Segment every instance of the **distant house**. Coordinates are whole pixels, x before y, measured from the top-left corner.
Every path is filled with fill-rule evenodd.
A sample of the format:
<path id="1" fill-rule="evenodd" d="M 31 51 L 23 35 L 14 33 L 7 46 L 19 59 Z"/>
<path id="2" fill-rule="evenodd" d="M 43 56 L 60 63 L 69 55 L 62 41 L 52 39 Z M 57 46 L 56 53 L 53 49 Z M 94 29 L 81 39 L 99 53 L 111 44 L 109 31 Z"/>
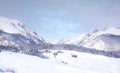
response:
<path id="1" fill-rule="evenodd" d="M 77 55 L 75 54 L 71 54 L 72 57 L 77 58 Z"/>

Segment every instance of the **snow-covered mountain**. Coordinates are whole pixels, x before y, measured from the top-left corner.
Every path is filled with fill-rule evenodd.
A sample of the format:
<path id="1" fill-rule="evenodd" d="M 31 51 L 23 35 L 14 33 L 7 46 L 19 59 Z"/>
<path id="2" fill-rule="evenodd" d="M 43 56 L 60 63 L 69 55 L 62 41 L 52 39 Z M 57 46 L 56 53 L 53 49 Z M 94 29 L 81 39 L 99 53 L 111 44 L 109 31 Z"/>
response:
<path id="1" fill-rule="evenodd" d="M 63 41 L 58 42 L 58 44 L 54 44 L 46 43 L 42 37 L 38 37 L 36 33 L 32 30 L 27 27 L 19 21 L 18 20 L 2 17 L 0 17 L 0 73 L 120 73 L 120 47 L 120 28 L 118 27 L 112 27 L 101 30 L 94 29 L 92 30 L 88 33 L 86 33 L 74 38 L 66 40 L 61 40 Z M 97 48 L 95 49 L 88 49 L 90 48 Z"/>
<path id="2" fill-rule="evenodd" d="M 89 32 L 81 35 L 77 37 L 74 37 L 69 39 L 65 39 L 58 42 L 58 44 L 72 44 L 85 47 L 88 48 L 92 48 L 93 50 L 93 48 L 98 50 L 113 51 L 118 51 L 119 50 L 120 52 L 120 27 L 109 27 L 102 30 L 94 29 L 93 29 Z"/>
<path id="3" fill-rule="evenodd" d="M 1 17 L 0 18 L 0 45 L 5 46 L 14 46 L 23 45 L 38 44 L 42 45 L 46 43 L 45 42 L 43 38 L 42 37 L 38 37 L 38 35 L 32 30 L 27 27 L 21 22 L 17 20 L 9 18 Z"/>

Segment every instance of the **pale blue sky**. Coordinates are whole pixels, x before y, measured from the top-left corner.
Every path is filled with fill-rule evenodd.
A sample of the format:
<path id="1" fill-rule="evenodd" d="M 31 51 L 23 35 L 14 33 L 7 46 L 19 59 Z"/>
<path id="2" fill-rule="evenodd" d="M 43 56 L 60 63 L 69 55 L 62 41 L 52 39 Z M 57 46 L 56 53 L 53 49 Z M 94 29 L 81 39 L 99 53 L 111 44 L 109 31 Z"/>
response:
<path id="1" fill-rule="evenodd" d="M 79 34 L 87 32 L 94 27 L 99 28 L 103 28 L 111 26 L 120 26 L 120 0 L 0 0 L 0 16 L 8 17 L 11 18 L 15 18 L 21 21 L 26 25 L 38 33 L 38 35 L 42 36 L 45 39 L 49 41 L 59 40 L 65 38 L 79 35 Z"/>

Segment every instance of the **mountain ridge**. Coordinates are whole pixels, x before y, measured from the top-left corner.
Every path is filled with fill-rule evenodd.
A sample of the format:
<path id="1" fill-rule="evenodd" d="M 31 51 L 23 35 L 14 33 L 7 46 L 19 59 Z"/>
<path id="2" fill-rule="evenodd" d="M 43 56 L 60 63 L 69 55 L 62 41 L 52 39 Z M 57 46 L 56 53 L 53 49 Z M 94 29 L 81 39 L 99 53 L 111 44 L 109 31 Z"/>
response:
<path id="1" fill-rule="evenodd" d="M 49 43 L 44 40 L 43 38 L 38 38 L 40 37 L 36 35 L 38 34 L 36 33 L 32 30 L 25 26 L 24 25 L 24 24 L 17 20 L 13 19 L 6 18 L 2 17 L 0 17 L 0 50 L 4 50 L 17 52 L 21 52 L 27 54 L 38 56 L 39 56 L 44 57 L 42 56 L 41 56 L 41 52 L 40 50 L 44 49 L 61 50 L 72 50 L 81 52 L 85 52 L 95 54 L 103 55 L 111 57 L 116 57 L 116 58 L 120 57 L 119 52 L 120 54 L 120 47 L 119 49 L 120 39 L 120 34 L 119 32 L 120 28 L 118 27 L 114 28 L 114 27 L 107 28 L 102 30 L 94 29 L 93 29 L 89 32 L 81 35 L 76 38 L 77 37 L 67 40 L 62 40 L 62 43 L 61 41 L 56 44 Z M 111 46 L 112 44 L 112 48 Z M 110 42 L 112 43 L 109 43 Z"/>
<path id="2" fill-rule="evenodd" d="M 1 30 L 7 33 L 14 34 L 19 34 L 26 37 L 26 38 L 30 38 L 31 39 L 37 44 L 41 43 L 40 42 L 41 39 L 44 43 L 45 42 L 43 38 L 38 36 L 37 33 L 32 30 L 25 25 L 21 22 L 15 19 L 8 18 L 2 17 L 0 17 L 0 30 Z"/>
<path id="3" fill-rule="evenodd" d="M 99 50 L 111 51 L 115 51 L 120 50 L 119 46 L 120 47 L 119 45 L 120 41 L 116 41 L 116 43 L 115 45 L 112 45 L 113 48 L 114 47 L 116 48 L 112 49 L 106 49 L 109 48 L 112 46 L 110 45 L 108 46 L 110 47 L 106 47 L 106 45 L 110 43 L 110 42 L 106 42 L 106 40 L 101 40 L 99 39 L 103 39 L 103 38 L 103 37 L 99 37 L 104 35 L 104 37 L 105 38 L 108 37 L 109 37 L 109 38 L 113 36 L 107 36 L 110 35 L 119 36 L 115 38 L 117 39 L 118 38 L 119 40 L 120 36 L 119 37 L 120 33 L 120 27 L 109 27 L 101 30 L 95 29 L 93 29 L 89 32 L 81 35 L 77 37 L 74 37 L 70 39 L 58 41 L 58 44 L 72 44 L 85 47 L 88 48 L 94 49 L 92 48 Z M 112 39 L 112 38 L 108 40 L 111 40 L 111 43 L 113 42 Z M 117 44 L 117 46 L 119 47 L 114 46 L 116 45 Z M 107 48 L 102 48 L 105 47 Z M 100 41 L 102 42 L 99 42 Z"/>

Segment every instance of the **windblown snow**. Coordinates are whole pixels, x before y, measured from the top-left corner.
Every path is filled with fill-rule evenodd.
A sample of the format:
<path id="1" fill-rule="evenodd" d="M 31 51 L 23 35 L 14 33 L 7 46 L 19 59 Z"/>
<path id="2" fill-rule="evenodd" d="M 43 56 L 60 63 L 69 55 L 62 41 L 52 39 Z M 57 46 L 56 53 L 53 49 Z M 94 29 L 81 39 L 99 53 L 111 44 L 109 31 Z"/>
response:
<path id="1" fill-rule="evenodd" d="M 61 50 L 62 51 L 56 50 L 49 50 L 49 51 L 42 53 L 50 59 L 43 59 L 38 57 L 22 54 L 10 52 L 1 52 L 0 55 L 0 73 L 120 73 L 120 59 L 118 58 L 111 58 L 103 56 L 95 55 L 86 53 L 82 53 L 73 51 L 69 51 Z"/>

